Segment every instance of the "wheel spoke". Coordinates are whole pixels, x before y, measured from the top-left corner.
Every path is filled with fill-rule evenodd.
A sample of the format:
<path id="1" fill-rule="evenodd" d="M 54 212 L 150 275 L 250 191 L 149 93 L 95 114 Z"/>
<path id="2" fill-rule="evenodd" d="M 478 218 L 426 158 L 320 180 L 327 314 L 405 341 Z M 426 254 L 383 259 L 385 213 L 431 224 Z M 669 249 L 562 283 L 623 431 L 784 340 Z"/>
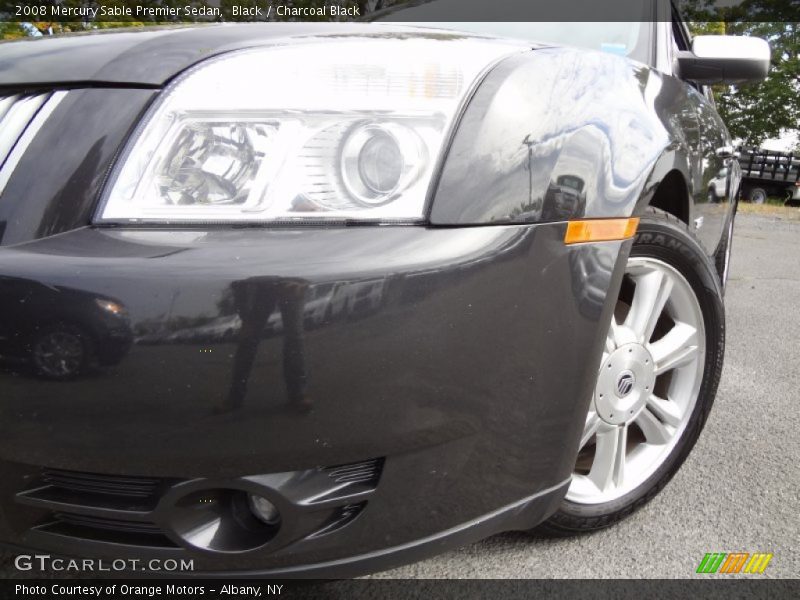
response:
<path id="1" fill-rule="evenodd" d="M 651 394 L 647 401 L 647 409 L 651 412 L 661 421 L 666 424 L 677 428 L 681 423 L 683 412 L 677 403 L 673 401 L 660 398 Z"/>
<path id="2" fill-rule="evenodd" d="M 605 351 L 610 354 L 618 347 L 620 346 L 619 327 L 616 320 L 616 317 L 612 314 L 609 332 L 607 336 L 606 341 Z"/>
<path id="3" fill-rule="evenodd" d="M 579 450 L 583 448 L 597 431 L 601 421 L 595 410 L 590 410 L 587 417 L 584 429 L 579 446 Z"/>
<path id="4" fill-rule="evenodd" d="M 625 321 L 625 326 L 633 331 L 639 343 L 646 343 L 652 335 L 658 320 L 671 293 L 674 283 L 669 274 L 659 270 L 655 270 L 635 278 L 635 291 L 630 309 Z"/>
<path id="5" fill-rule="evenodd" d="M 620 486 L 624 479 L 627 437 L 627 426 L 614 426 L 607 428 L 599 428 L 596 434 L 596 453 L 588 477 L 601 491 L 605 491 L 615 486 Z"/>
<path id="6" fill-rule="evenodd" d="M 659 375 L 676 368 L 684 366 L 690 363 L 697 357 L 698 347 L 697 329 L 685 323 L 677 323 L 664 337 L 649 345 L 649 350 L 655 363 L 655 374 Z"/>
<path id="7" fill-rule="evenodd" d="M 658 445 L 665 444 L 670 441 L 672 434 L 666 425 L 657 418 L 648 408 L 644 408 L 635 419 L 636 424 L 640 427 L 648 443 Z"/>

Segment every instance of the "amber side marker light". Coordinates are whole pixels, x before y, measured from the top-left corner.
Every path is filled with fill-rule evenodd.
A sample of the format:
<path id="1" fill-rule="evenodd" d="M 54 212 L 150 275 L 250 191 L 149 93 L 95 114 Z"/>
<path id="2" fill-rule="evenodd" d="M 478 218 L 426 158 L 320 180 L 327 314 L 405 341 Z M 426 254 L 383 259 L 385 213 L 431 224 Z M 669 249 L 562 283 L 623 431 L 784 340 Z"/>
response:
<path id="1" fill-rule="evenodd" d="M 632 218 L 583 220 L 568 222 L 564 240 L 566 244 L 621 240 L 631 238 L 636 232 L 639 222 L 639 217 Z"/>

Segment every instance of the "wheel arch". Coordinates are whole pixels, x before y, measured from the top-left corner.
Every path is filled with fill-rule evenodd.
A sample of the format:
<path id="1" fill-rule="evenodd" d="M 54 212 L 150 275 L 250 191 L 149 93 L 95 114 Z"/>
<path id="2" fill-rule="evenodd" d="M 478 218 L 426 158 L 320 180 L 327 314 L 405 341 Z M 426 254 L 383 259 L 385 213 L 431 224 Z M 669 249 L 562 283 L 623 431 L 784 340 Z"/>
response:
<path id="1" fill-rule="evenodd" d="M 635 213 L 641 215 L 649 207 L 657 208 L 672 215 L 687 225 L 691 223 L 694 207 L 688 182 L 690 182 L 688 161 L 684 155 L 673 152 L 663 154 L 653 167 L 638 204 Z"/>

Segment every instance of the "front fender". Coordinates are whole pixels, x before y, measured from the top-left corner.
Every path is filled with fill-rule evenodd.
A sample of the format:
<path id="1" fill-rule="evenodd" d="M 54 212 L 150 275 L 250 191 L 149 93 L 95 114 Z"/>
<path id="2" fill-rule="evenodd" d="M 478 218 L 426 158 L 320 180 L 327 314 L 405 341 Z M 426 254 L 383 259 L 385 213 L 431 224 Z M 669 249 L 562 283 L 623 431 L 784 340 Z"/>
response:
<path id="1" fill-rule="evenodd" d="M 440 225 L 510 223 L 631 216 L 644 194 L 651 193 L 657 183 L 651 176 L 662 157 L 670 156 L 670 162 L 687 171 L 687 145 L 683 130 L 689 126 L 697 127 L 693 111 L 687 106 L 678 83 L 643 65 L 614 55 L 577 49 L 547 48 L 506 59 L 488 75 L 465 110 L 442 170 L 430 213 L 431 223 Z"/>

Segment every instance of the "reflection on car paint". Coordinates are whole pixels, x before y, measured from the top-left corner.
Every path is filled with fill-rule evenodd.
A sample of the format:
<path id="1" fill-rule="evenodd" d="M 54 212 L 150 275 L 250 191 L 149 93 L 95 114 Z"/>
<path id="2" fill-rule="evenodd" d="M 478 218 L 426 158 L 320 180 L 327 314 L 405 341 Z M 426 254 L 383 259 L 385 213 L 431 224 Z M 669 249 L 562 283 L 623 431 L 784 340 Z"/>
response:
<path id="1" fill-rule="evenodd" d="M 0 276 L 0 364 L 16 373 L 18 365 L 35 376 L 56 380 L 68 380 L 88 373 L 96 367 L 108 367 L 118 364 L 129 351 L 133 338 L 127 310 L 120 300 L 62 285 L 52 285 L 21 277 Z"/>

